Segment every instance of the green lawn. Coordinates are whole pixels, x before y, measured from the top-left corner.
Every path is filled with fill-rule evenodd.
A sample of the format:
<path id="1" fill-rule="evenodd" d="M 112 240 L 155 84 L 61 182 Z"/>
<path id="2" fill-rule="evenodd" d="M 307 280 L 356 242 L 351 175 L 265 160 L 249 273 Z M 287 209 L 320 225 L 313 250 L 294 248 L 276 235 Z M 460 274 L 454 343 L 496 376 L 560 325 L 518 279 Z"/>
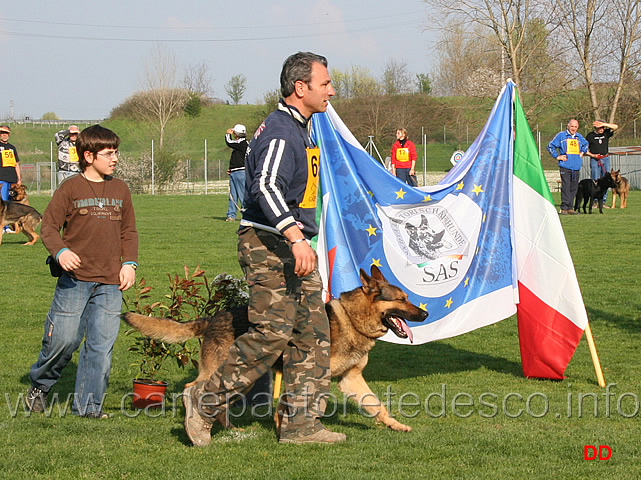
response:
<path id="1" fill-rule="evenodd" d="M 171 400 L 197 372 L 168 365 L 164 376 L 169 382 L 167 409 L 147 414 L 132 410 L 127 397 L 135 371 L 133 353 L 126 351 L 132 339 L 124 335 L 124 325 L 116 345 L 106 408 L 113 418 L 98 421 L 76 418 L 53 411 L 51 415 L 27 415 L 19 401 L 29 386 L 28 370 L 39 352 L 43 323 L 55 285 L 44 263 L 47 254 L 41 242 L 32 247 L 22 246 L 24 235 L 5 235 L 1 244 L 4 290 L 0 315 L 3 400 L 0 412 L 1 477 L 15 479 L 73 479 L 206 478 L 210 479 L 413 478 L 638 478 L 641 473 L 639 403 L 641 370 L 640 289 L 637 269 L 641 223 L 641 192 L 631 192 L 627 209 L 561 218 L 575 265 L 610 394 L 598 387 L 586 340 L 582 339 L 562 381 L 529 380 L 522 377 L 515 317 L 453 339 L 412 347 L 380 343 L 373 349 L 365 375 L 371 387 L 389 405 L 391 412 L 413 428 L 412 433 L 398 433 L 377 426 L 351 403 L 344 407 L 341 394 L 332 386 L 337 402 L 328 409 L 337 413 L 324 421 L 332 429 L 348 434 L 348 442 L 338 445 L 279 445 L 270 419 L 245 416 L 234 421 L 245 431 L 215 432 L 211 447 L 203 449 L 191 447 L 183 429 L 183 406 Z M 227 201 L 225 195 L 202 196 L 138 196 L 134 198 L 141 241 L 138 277 L 145 277 L 159 300 L 167 293 L 167 274 L 182 274 L 185 266 L 203 268 L 210 279 L 222 272 L 241 275 L 236 259 L 236 224 L 224 222 Z M 64 399 L 74 390 L 75 357 L 52 392 Z M 584 461 L 584 445 L 608 445 L 612 452 L 610 461 Z M 43 212 L 49 198 L 31 196 L 32 205 Z"/>

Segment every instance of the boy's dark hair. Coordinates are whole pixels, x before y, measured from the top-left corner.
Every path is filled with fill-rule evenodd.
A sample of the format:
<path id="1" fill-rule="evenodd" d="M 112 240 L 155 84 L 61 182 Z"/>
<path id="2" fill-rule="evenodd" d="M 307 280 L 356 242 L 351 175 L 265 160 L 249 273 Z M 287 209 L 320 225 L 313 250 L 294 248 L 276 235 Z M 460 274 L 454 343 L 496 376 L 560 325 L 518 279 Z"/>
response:
<path id="1" fill-rule="evenodd" d="M 81 131 L 76 141 L 76 147 L 80 166 L 83 173 L 88 165 L 84 157 L 85 152 L 90 152 L 95 154 L 106 148 L 112 148 L 117 149 L 120 143 L 120 138 L 111 130 L 97 124 L 86 128 Z"/>
<path id="2" fill-rule="evenodd" d="M 292 55 L 285 60 L 282 68 L 280 77 L 281 93 L 284 99 L 288 97 L 294 92 L 294 86 L 297 81 L 302 81 L 306 83 L 311 82 L 312 63 L 320 63 L 327 68 L 327 59 L 323 56 L 308 52 L 299 52 Z"/>

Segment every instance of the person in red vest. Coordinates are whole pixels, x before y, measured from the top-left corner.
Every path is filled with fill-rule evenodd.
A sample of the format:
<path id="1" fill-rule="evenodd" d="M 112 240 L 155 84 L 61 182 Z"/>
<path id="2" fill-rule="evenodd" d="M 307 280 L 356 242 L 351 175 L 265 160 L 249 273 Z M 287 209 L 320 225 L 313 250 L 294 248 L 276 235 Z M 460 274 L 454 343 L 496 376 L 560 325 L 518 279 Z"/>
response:
<path id="1" fill-rule="evenodd" d="M 396 132 L 397 141 L 393 144 L 391 154 L 392 174 L 411 186 L 417 186 L 415 179 L 415 166 L 417 158 L 416 149 L 414 143 L 408 139 L 408 134 L 406 128 L 398 128 Z"/>

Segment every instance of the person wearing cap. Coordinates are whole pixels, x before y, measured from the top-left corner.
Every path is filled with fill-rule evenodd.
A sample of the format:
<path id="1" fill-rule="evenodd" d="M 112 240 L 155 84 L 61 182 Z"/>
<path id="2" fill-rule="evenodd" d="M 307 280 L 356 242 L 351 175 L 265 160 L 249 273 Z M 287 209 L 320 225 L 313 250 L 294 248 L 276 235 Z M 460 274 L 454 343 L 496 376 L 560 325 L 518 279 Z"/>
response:
<path id="1" fill-rule="evenodd" d="M 9 190 L 12 183 L 22 184 L 21 172 L 18 154 L 16 147 L 8 142 L 11 131 L 9 125 L 0 125 L 0 154 L 2 158 L 2 162 L 0 168 L 0 195 L 3 201 L 10 201 L 10 197 Z"/>
<path id="2" fill-rule="evenodd" d="M 62 130 L 58 132 L 54 135 L 56 143 L 58 147 L 57 179 L 58 185 L 67 178 L 75 175 L 80 172 L 79 161 L 76 149 L 76 140 L 80 132 L 79 127 L 75 125 L 71 125 L 68 129 Z"/>
<path id="3" fill-rule="evenodd" d="M 225 136 L 226 145 L 233 150 L 232 151 L 228 170 L 230 191 L 229 196 L 229 204 L 226 216 L 226 221 L 235 221 L 237 213 L 242 207 L 245 187 L 245 156 L 248 145 L 246 138 L 246 127 L 241 124 L 237 124 L 232 128 L 228 129 Z"/>
<path id="4" fill-rule="evenodd" d="M 602 120 L 598 119 L 593 122 L 594 131 L 587 134 L 586 137 L 589 146 L 587 154 L 590 158 L 591 174 L 591 178 L 596 181 L 610 171 L 610 161 L 608 153 L 609 147 L 609 138 L 613 136 L 613 132 L 618 129 L 618 125 L 613 123 L 607 123 Z M 604 208 L 610 208 L 605 205 L 607 197 L 607 190 L 603 197 L 603 204 Z"/>

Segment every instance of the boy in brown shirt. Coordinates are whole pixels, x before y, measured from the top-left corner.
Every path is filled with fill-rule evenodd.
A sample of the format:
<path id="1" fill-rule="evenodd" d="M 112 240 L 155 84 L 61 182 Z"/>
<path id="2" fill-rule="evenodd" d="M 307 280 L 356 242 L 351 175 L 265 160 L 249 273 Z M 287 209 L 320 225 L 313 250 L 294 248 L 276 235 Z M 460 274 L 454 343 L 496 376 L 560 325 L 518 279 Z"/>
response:
<path id="1" fill-rule="evenodd" d="M 38 359 L 30 370 L 31 387 L 27 394 L 27 405 L 32 412 L 45 411 L 47 393 L 57 381 L 62 371 L 85 338 L 79 354 L 72 412 L 77 415 L 93 418 L 107 418 L 102 408 L 109 377 L 113 346 L 119 331 L 123 292 L 134 284 L 137 265 L 138 239 L 130 191 L 124 182 L 111 176 L 118 161 L 119 136 L 98 124 L 85 129 L 79 134 L 76 145 L 82 173 L 63 182 L 55 192 L 44 214 L 40 235 L 44 245 L 64 270 L 57 283 L 52 303 L 45 322 L 42 346 Z"/>

